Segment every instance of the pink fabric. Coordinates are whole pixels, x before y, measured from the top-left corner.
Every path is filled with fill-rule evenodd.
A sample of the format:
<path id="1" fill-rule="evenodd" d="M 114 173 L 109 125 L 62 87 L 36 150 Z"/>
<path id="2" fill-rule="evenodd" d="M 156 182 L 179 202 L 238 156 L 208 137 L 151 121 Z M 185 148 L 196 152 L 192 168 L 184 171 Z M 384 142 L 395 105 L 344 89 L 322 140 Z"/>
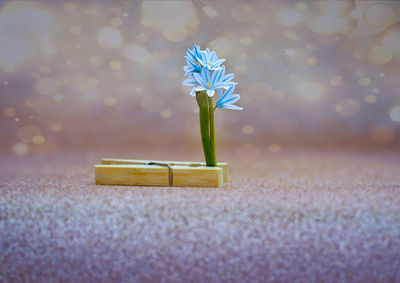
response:
<path id="1" fill-rule="evenodd" d="M 287 153 L 267 154 L 254 163 L 241 164 L 227 158 L 231 167 L 231 183 L 222 189 L 202 188 L 117 187 L 95 186 L 93 165 L 106 155 L 102 152 L 81 154 L 61 153 L 50 157 L 30 156 L 19 158 L 5 154 L 1 155 L 0 220 L 0 281 L 70 281 L 129 282 L 164 281 L 169 282 L 190 281 L 213 282 L 219 281 L 248 282 L 282 281 L 311 282 L 319 281 L 332 282 L 400 282 L 400 156 L 399 152 L 313 151 L 293 150 Z M 122 153 L 110 157 L 124 157 Z M 152 156 L 150 151 L 142 155 Z M 171 153 L 165 152 L 167 159 Z"/>

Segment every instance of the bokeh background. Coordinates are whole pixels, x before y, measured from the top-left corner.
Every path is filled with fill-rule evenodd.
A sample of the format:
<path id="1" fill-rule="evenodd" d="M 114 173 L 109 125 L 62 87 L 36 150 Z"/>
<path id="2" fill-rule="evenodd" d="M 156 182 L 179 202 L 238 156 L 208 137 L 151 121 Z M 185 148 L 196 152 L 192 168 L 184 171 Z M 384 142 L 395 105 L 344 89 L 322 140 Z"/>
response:
<path id="1" fill-rule="evenodd" d="M 41 2 L 1 1 L 0 20 L 0 59 L 1 151 L 21 156 L 37 153 L 52 153 L 62 150 L 109 148 L 117 150 L 142 147 L 183 148 L 201 151 L 197 106 L 195 100 L 189 96 L 189 87 L 182 86 L 185 49 L 196 43 L 215 50 L 220 57 L 226 58 L 226 69 L 234 74 L 244 111 L 217 110 L 216 117 L 217 148 L 232 148 L 238 158 L 255 158 L 265 151 L 278 154 L 293 146 L 318 147 L 339 146 L 397 148 L 400 144 L 400 1 L 212 1 L 194 0 L 190 1 L 45 1 Z"/>

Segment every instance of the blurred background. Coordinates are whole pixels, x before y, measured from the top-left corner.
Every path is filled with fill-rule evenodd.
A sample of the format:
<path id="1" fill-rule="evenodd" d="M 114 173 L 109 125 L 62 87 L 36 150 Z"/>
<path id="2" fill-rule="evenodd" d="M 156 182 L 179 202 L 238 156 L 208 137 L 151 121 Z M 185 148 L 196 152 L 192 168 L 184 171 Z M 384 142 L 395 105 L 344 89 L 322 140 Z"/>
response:
<path id="1" fill-rule="evenodd" d="M 41 2 L 2 1 L 0 12 L 0 112 L 1 151 L 21 156 L 37 153 L 50 154 L 61 150 L 124 149 L 145 147 L 152 148 L 190 149 L 202 153 L 196 101 L 189 94 L 190 88 L 182 86 L 185 51 L 195 43 L 215 50 L 219 56 L 227 59 L 225 64 L 228 72 L 233 72 L 241 99 L 237 104 L 244 107 L 244 111 L 216 110 L 217 147 L 221 149 L 233 149 L 238 158 L 256 157 L 264 151 L 278 154 L 288 148 L 297 146 L 308 147 L 340 146 L 397 148 L 400 144 L 400 1 L 216 1 L 194 0 L 190 1 L 45 1 Z"/>

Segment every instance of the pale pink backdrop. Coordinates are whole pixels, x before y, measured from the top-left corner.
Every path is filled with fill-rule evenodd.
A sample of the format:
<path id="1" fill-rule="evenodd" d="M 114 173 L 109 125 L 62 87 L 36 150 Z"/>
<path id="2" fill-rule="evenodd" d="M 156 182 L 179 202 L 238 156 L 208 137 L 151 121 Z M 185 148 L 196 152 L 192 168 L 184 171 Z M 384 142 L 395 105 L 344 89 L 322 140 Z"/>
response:
<path id="1" fill-rule="evenodd" d="M 196 102 L 189 94 L 189 88 L 182 86 L 185 49 L 196 43 L 215 50 L 222 57 L 226 58 L 227 71 L 235 73 L 238 92 L 242 97 L 238 104 L 244 107 L 244 111 L 218 110 L 216 114 L 217 147 L 221 150 L 231 147 L 239 156 L 249 150 L 257 155 L 265 151 L 279 153 L 293 146 L 365 146 L 391 147 L 399 145 L 400 113 L 400 3 L 393 1 L 179 1 L 165 1 L 69 2 L 65 1 L 41 2 L 4 1 L 0 9 L 0 104 L 1 151 L 23 156 L 32 153 L 50 153 L 65 149 L 105 148 L 114 150 L 145 146 L 172 148 L 179 151 L 178 145 L 201 151 Z"/>

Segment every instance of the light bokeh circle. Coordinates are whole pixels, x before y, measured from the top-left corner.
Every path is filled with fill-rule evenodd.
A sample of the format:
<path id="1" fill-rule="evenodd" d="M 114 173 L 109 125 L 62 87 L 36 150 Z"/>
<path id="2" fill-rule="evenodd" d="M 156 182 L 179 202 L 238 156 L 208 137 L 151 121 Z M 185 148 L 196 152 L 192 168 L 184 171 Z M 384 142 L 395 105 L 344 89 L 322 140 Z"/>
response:
<path id="1" fill-rule="evenodd" d="M 396 11 L 392 6 L 387 3 L 374 3 L 365 8 L 363 15 L 363 18 L 366 23 L 371 26 L 379 28 L 383 28 L 388 26 L 392 24 L 396 21 L 397 17 L 397 15 Z"/>

